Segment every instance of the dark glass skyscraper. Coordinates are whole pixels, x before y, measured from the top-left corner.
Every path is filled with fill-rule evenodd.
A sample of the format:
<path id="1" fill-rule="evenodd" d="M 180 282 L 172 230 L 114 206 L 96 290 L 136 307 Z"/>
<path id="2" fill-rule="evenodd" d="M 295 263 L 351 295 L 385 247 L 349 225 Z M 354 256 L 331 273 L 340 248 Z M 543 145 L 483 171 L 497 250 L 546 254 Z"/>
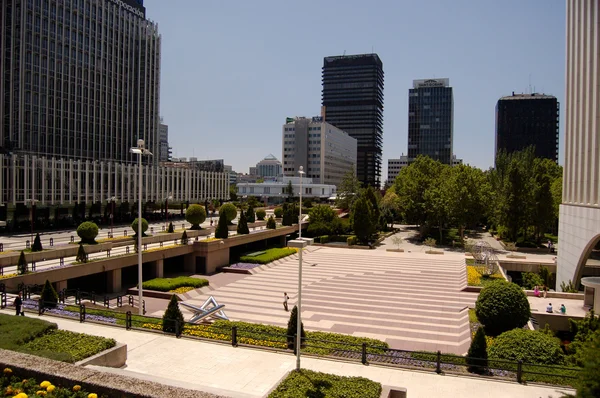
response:
<path id="1" fill-rule="evenodd" d="M 452 165 L 453 153 L 453 89 L 449 85 L 449 78 L 442 79 L 413 80 L 413 89 L 409 89 L 408 147 L 409 162 L 413 160 L 419 155 L 426 155 L 445 164 Z"/>
<path id="2" fill-rule="evenodd" d="M 326 121 L 344 131 L 357 140 L 357 178 L 365 184 L 379 187 L 380 183 L 383 127 L 383 97 L 384 79 L 383 64 L 377 54 L 363 54 L 361 55 L 337 56 L 325 57 L 322 72 L 323 89 L 322 94 L 323 115 Z"/>
<path id="3" fill-rule="evenodd" d="M 497 103 L 496 110 L 496 128 L 495 155 L 502 149 L 509 153 L 525 149 L 530 146 L 535 146 L 535 157 L 542 157 L 558 162 L 559 116 L 559 104 L 556 97 L 548 95 L 534 93 L 530 94 L 516 94 L 500 98 Z"/>
<path id="4" fill-rule="evenodd" d="M 136 146 L 138 137 L 144 139 L 149 150 L 158 155 L 158 142 L 161 40 L 156 24 L 146 19 L 142 0 L 2 0 L 0 8 L 0 146 L 11 152 L 52 157 L 81 160 L 130 162 L 136 159 L 128 150 Z M 154 156 L 151 161 L 158 163 L 159 156 Z"/>

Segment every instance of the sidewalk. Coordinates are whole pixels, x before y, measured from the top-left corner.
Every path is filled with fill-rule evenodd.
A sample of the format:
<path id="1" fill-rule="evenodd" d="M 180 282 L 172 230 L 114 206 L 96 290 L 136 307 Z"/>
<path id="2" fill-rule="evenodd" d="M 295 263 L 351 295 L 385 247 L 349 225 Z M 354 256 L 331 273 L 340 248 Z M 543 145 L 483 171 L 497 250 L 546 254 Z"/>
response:
<path id="1" fill-rule="evenodd" d="M 118 328 L 48 316 L 42 316 L 45 320 L 57 323 L 61 329 L 113 338 L 129 347 L 126 369 L 106 369 L 112 373 L 118 373 L 143 379 L 150 379 L 175 386 L 196 389 L 237 398 L 262 397 L 280 381 L 291 370 L 295 369 L 295 357 L 290 354 L 276 353 L 261 349 L 237 348 L 222 344 L 204 342 L 138 331 L 127 331 L 123 328 Z M 478 397 L 499 398 L 560 397 L 569 390 L 563 388 L 520 385 L 514 382 L 505 382 L 449 375 L 444 376 L 429 372 L 410 371 L 387 367 L 303 357 L 302 368 L 347 376 L 361 376 L 388 385 L 407 388 L 410 398 L 447 397 Z M 8 308 L 0 312 L 13 314 Z"/>

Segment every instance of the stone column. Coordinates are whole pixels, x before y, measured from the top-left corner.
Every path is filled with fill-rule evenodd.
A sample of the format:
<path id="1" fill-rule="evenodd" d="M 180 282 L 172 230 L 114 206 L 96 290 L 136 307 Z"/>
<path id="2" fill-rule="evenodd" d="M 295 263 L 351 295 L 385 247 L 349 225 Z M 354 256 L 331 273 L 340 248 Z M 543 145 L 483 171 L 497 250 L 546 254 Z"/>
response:
<path id="1" fill-rule="evenodd" d="M 116 270 L 108 271 L 106 272 L 107 284 L 107 290 L 109 293 L 113 293 L 120 292 L 122 287 L 121 284 L 121 278 L 122 274 L 121 269 L 114 269 Z"/>
<path id="2" fill-rule="evenodd" d="M 54 284 L 56 285 L 55 288 L 57 292 L 58 292 L 64 289 L 67 289 L 67 280 L 63 280 L 65 281 L 59 281 Z"/>
<path id="3" fill-rule="evenodd" d="M 164 259 L 158 259 L 160 260 L 156 260 L 153 265 L 154 271 L 154 277 L 157 278 L 163 278 L 164 276 Z"/>

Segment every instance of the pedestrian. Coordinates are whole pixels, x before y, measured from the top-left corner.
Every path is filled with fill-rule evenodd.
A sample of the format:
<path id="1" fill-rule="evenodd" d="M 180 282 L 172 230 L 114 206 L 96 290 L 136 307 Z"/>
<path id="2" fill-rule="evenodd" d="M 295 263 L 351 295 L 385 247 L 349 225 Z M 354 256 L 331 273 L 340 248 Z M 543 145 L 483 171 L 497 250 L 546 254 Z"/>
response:
<path id="1" fill-rule="evenodd" d="M 211 228 L 213 225 L 213 221 L 211 217 L 210 224 Z"/>
<path id="2" fill-rule="evenodd" d="M 22 310 L 22 304 L 21 292 L 19 292 L 17 297 L 16 297 L 14 301 L 14 305 L 16 309 L 16 316 L 20 316 L 18 315 L 24 316 L 24 312 Z"/>
<path id="3" fill-rule="evenodd" d="M 538 286 L 536 285 L 534 289 L 534 293 L 535 297 L 540 297 L 540 291 Z"/>
<path id="4" fill-rule="evenodd" d="M 564 315 L 566 314 L 566 308 L 564 304 L 561 304 L 560 311 L 561 314 Z"/>
<path id="5" fill-rule="evenodd" d="M 545 299 L 547 295 L 547 290 L 548 290 L 547 286 L 544 286 L 543 294 L 543 298 Z"/>
<path id="6" fill-rule="evenodd" d="M 286 312 L 288 311 L 288 301 L 289 297 L 285 291 L 284 293 L 284 298 L 283 305 Z"/>
<path id="7" fill-rule="evenodd" d="M 550 302 L 546 309 L 546 312 L 549 313 L 553 313 L 553 308 L 551 303 Z"/>

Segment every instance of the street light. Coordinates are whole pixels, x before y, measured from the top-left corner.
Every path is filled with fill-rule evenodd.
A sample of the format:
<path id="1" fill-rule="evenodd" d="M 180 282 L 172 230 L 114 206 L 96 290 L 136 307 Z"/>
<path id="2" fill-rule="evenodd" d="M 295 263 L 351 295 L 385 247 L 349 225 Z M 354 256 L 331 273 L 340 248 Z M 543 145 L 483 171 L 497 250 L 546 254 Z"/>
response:
<path id="1" fill-rule="evenodd" d="M 168 201 L 171 200 L 172 200 L 172 196 L 170 192 L 166 198 L 166 211 L 165 216 L 166 214 L 165 230 L 168 231 Z"/>
<path id="2" fill-rule="evenodd" d="M 299 166 L 300 184 L 299 205 L 299 239 L 301 239 L 302 225 L 302 178 L 304 174 L 303 167 L 304 166 Z"/>
<path id="3" fill-rule="evenodd" d="M 138 138 L 137 144 L 139 146 L 130 148 L 130 152 L 138 155 L 138 171 L 139 179 L 138 183 L 139 187 L 138 194 L 138 299 L 139 315 L 143 315 L 143 308 L 142 303 L 143 299 L 142 284 L 142 233 L 142 207 L 141 203 L 142 197 L 142 156 L 145 155 L 152 156 L 152 153 L 145 148 L 144 140 Z"/>
<path id="4" fill-rule="evenodd" d="M 113 238 L 113 227 L 114 219 L 115 205 L 115 201 L 118 199 L 114 196 L 111 197 L 107 199 L 110 201 L 111 201 L 111 211 L 110 215 L 111 225 L 110 234 L 110 238 Z"/>

